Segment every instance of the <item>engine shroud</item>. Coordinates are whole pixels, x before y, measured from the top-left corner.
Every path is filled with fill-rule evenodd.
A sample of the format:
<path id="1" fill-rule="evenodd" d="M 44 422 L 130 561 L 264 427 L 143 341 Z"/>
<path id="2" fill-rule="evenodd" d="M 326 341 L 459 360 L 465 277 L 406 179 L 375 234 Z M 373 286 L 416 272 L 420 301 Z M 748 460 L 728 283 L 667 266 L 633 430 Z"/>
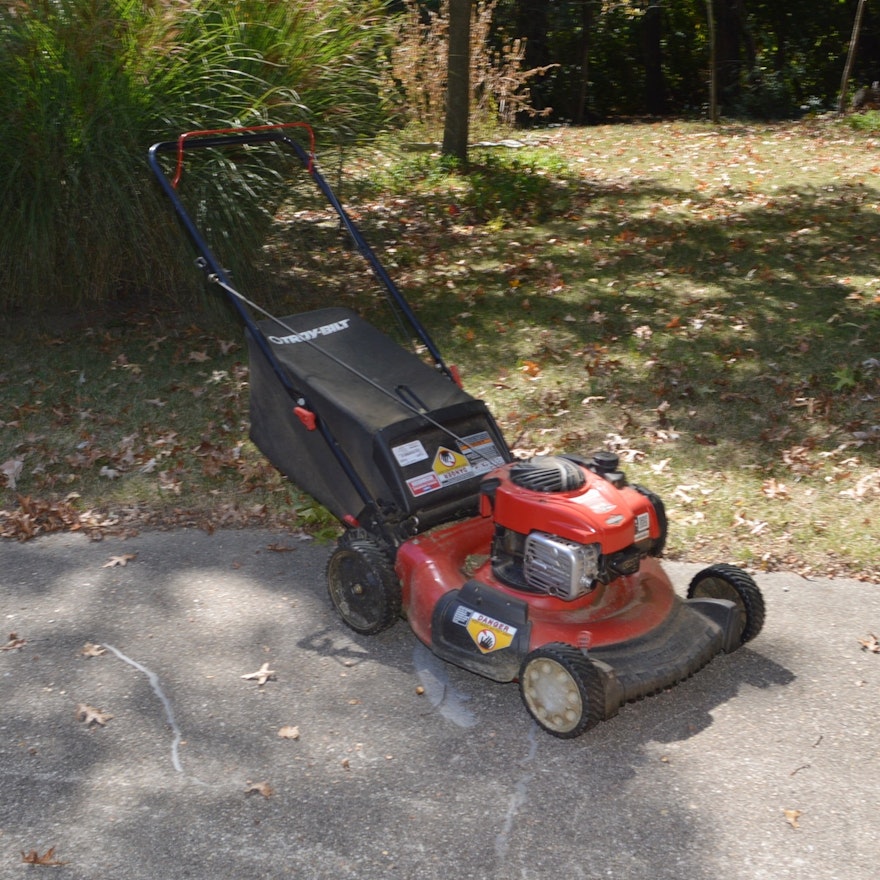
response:
<path id="1" fill-rule="evenodd" d="M 549 594 L 565 600 L 574 600 L 601 584 L 637 571 L 641 560 L 649 554 L 660 555 L 665 538 L 665 515 L 659 498 L 638 487 L 630 486 L 619 469 L 617 457 L 604 452 L 591 461 L 570 457 L 539 457 L 503 466 L 483 482 L 480 513 L 493 518 L 496 530 L 492 548 L 492 571 L 501 582 L 525 591 Z"/>

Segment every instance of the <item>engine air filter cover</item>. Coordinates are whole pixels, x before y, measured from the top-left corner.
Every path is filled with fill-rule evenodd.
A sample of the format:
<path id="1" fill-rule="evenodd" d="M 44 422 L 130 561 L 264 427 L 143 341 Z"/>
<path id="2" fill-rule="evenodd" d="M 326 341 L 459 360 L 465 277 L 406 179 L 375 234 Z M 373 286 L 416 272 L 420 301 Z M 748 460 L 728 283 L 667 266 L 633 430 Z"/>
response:
<path id="1" fill-rule="evenodd" d="M 510 469 L 510 479 L 515 485 L 528 490 L 545 493 L 576 491 L 584 486 L 586 479 L 584 473 L 573 461 L 557 456 L 537 456 L 531 459 L 513 464 Z"/>
<path id="2" fill-rule="evenodd" d="M 597 543 L 585 545 L 540 532 L 532 532 L 525 540 L 523 571 L 526 581 L 530 587 L 568 601 L 575 599 L 592 589 L 598 574 L 600 547 Z"/>

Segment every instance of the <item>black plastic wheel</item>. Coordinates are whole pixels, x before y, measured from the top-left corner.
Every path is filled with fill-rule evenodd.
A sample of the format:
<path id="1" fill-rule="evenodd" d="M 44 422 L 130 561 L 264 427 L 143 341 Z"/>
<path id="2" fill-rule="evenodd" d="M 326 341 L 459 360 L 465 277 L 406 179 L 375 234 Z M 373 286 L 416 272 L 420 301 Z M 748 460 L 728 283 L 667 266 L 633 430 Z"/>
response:
<path id="1" fill-rule="evenodd" d="M 370 635 L 377 633 L 391 626 L 399 617 L 401 610 L 401 588 L 390 561 L 378 546 L 369 540 L 357 539 L 340 543 L 328 561 L 327 570 L 328 591 L 333 605 L 346 624 L 358 633 Z"/>
<path id="2" fill-rule="evenodd" d="M 583 653 L 571 646 L 559 642 L 540 647 L 526 656 L 520 669 L 519 684 L 522 700 L 535 721 L 547 732 L 559 738 L 574 738 L 597 724 L 605 718 L 605 683 L 601 672 Z"/>
<path id="3" fill-rule="evenodd" d="M 687 594 L 688 598 L 707 598 L 728 600 L 734 602 L 738 608 L 740 625 L 739 640 L 740 646 L 751 640 L 762 630 L 765 618 L 765 606 L 763 597 L 756 583 L 750 575 L 736 566 L 725 564 L 716 564 L 700 571 L 691 581 Z"/>

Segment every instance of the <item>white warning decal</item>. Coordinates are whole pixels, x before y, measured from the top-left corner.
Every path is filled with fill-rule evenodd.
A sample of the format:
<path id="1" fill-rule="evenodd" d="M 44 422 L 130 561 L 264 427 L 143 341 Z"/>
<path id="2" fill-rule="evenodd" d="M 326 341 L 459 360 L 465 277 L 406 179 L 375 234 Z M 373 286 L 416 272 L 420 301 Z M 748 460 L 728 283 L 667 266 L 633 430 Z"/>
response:
<path id="1" fill-rule="evenodd" d="M 462 438 L 459 446 L 461 451 L 468 459 L 475 474 L 481 474 L 499 467 L 504 464 L 504 458 L 499 452 L 494 442 L 486 431 Z"/>
<path id="2" fill-rule="evenodd" d="M 399 465 L 403 467 L 428 459 L 428 454 L 421 441 L 417 440 L 394 447 L 392 451 Z"/>

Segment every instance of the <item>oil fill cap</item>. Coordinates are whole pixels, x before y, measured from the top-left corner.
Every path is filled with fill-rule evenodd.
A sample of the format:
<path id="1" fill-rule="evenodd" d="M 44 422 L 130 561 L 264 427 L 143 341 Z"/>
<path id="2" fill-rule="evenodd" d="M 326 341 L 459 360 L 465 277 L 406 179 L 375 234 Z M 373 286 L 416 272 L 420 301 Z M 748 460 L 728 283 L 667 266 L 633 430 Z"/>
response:
<path id="1" fill-rule="evenodd" d="M 593 454 L 592 461 L 593 468 L 600 474 L 607 474 L 617 472 L 619 467 L 619 456 L 613 452 L 605 451 L 598 451 Z"/>

